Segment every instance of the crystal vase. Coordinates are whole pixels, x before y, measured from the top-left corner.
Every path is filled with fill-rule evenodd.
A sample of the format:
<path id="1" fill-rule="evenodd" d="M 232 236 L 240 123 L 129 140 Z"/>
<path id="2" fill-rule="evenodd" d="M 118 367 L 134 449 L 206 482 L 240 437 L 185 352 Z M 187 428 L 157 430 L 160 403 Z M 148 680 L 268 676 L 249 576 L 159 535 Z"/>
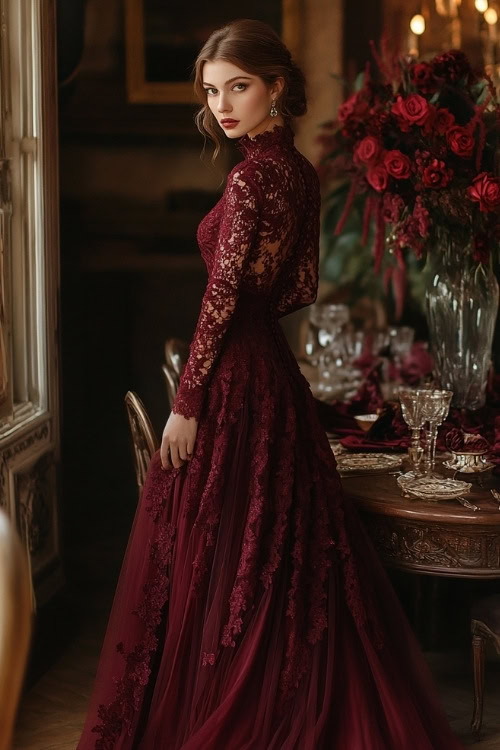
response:
<path id="1" fill-rule="evenodd" d="M 484 405 L 488 375 L 491 364 L 492 343 L 498 309 L 499 295 L 498 283 L 490 264 L 481 264 L 474 260 L 472 247 L 449 240 L 433 252 L 434 262 L 426 292 L 426 309 L 430 341 L 435 364 L 435 374 L 441 388 L 453 391 L 453 406 L 475 410 Z"/>

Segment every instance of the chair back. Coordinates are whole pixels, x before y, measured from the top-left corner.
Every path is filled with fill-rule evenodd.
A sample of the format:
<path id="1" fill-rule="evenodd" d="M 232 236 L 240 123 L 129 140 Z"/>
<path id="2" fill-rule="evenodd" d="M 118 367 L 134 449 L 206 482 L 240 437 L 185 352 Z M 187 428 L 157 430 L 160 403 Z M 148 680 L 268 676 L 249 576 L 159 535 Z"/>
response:
<path id="1" fill-rule="evenodd" d="M 176 373 L 179 379 L 181 376 L 183 370 L 188 358 L 189 352 L 189 345 L 183 340 L 176 338 L 168 338 L 165 343 L 165 360 L 167 367 Z"/>
<path id="2" fill-rule="evenodd" d="M 179 385 L 180 378 L 177 375 L 172 369 L 168 367 L 166 363 L 162 365 L 162 372 L 164 376 L 166 385 L 168 402 L 170 410 L 172 409 L 173 405 Z"/>
<path id="3" fill-rule="evenodd" d="M 162 371 L 165 379 L 170 410 L 172 408 L 179 385 L 180 379 L 189 354 L 189 346 L 185 341 L 175 338 L 169 338 L 165 343 L 165 362 L 162 367 Z"/>
<path id="4" fill-rule="evenodd" d="M 0 750 L 10 750 L 15 719 L 24 676 L 30 641 L 32 624 L 31 619 L 32 612 L 31 583 L 25 551 L 15 530 L 6 513 L 0 509 Z"/>
<path id="5" fill-rule="evenodd" d="M 132 391 L 128 391 L 125 397 L 125 404 L 131 433 L 133 449 L 135 471 L 139 494 L 142 492 L 148 467 L 151 459 L 159 446 L 158 440 L 153 427 L 142 400 Z"/>

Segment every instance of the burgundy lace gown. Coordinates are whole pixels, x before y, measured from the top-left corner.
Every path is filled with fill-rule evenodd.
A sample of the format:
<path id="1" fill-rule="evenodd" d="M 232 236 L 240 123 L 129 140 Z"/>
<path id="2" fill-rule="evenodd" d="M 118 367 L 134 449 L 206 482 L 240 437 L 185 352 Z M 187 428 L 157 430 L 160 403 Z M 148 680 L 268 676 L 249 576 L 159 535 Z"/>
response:
<path id="1" fill-rule="evenodd" d="M 245 158 L 230 173 L 223 197 L 199 225 L 198 240 L 210 276 L 173 412 L 199 419 L 197 438 L 192 460 L 180 469 L 162 470 L 158 452 L 153 457 L 128 544 L 101 655 L 95 686 L 79 750 L 425 750 L 457 750 L 461 747 L 447 725 L 423 659 L 387 577 L 352 506 L 344 499 L 331 448 L 320 424 L 310 389 L 299 369 L 277 319 L 314 301 L 318 282 L 319 186 L 313 166 L 294 148 L 292 131 L 287 125 L 238 142 Z"/>

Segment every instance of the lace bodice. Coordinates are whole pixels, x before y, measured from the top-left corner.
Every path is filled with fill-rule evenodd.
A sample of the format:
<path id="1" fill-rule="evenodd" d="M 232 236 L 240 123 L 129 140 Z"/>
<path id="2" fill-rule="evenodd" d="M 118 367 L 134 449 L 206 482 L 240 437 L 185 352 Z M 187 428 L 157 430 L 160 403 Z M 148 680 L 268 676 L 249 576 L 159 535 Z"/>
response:
<path id="1" fill-rule="evenodd" d="M 207 386 L 242 294 L 248 293 L 261 299 L 271 315 L 280 317 L 311 303 L 316 299 L 318 278 L 320 197 L 318 179 L 314 168 L 294 147 L 292 130 L 288 124 L 252 137 L 245 135 L 237 144 L 245 157 L 229 174 L 224 192 L 220 200 L 199 225 L 197 238 L 209 275 L 189 356 L 172 410 L 186 417 L 199 418 Z"/>

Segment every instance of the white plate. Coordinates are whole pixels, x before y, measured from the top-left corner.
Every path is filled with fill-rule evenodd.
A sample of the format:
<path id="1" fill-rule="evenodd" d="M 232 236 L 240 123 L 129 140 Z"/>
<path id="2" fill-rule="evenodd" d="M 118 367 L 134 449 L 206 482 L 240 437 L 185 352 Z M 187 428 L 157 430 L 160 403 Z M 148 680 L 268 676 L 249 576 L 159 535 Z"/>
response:
<path id="1" fill-rule="evenodd" d="M 390 471 L 397 469 L 403 464 L 403 456 L 380 453 L 348 453 L 340 455 L 337 459 L 337 467 L 339 472 L 343 474 L 368 472 L 366 473 Z"/>
<path id="2" fill-rule="evenodd" d="M 422 477 L 409 482 L 398 482 L 405 494 L 427 500 L 435 500 L 454 499 L 470 492 L 472 485 L 471 483 L 445 478 Z"/>

